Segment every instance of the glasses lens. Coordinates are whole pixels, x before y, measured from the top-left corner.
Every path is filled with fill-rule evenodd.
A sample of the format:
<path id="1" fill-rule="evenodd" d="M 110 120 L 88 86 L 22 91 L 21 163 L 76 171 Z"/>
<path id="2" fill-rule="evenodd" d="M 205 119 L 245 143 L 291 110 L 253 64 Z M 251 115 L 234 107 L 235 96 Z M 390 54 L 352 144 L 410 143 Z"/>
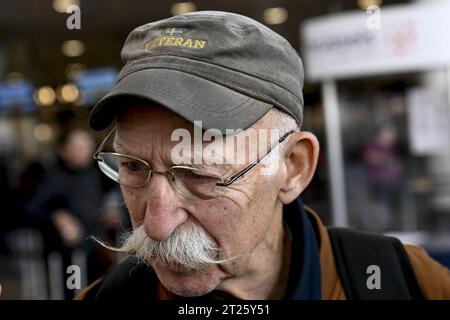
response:
<path id="1" fill-rule="evenodd" d="M 177 191 L 187 198 L 195 200 L 214 198 L 222 194 L 223 188 L 216 186 L 217 178 L 200 174 L 191 169 L 179 168 L 174 168 L 171 170 L 173 178 L 171 181 L 175 187 Z"/>
<path id="2" fill-rule="evenodd" d="M 98 163 L 100 168 L 108 177 L 121 184 L 131 187 L 139 187 L 145 185 L 151 172 L 149 167 L 143 161 L 126 156 L 112 153 L 100 153 L 98 158 L 102 159 Z"/>

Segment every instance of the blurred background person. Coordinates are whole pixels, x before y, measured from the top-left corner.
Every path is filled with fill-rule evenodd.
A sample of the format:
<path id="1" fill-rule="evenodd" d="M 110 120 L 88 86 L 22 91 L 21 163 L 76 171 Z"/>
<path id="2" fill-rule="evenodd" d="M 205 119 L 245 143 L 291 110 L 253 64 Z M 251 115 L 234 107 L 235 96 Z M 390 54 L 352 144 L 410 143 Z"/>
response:
<path id="1" fill-rule="evenodd" d="M 70 127 L 61 133 L 58 143 L 58 161 L 47 170 L 35 192 L 26 205 L 25 209 L 28 214 L 39 222 L 40 229 L 43 231 L 46 255 L 56 251 L 62 256 L 62 267 L 61 274 L 66 276 L 67 265 L 76 264 L 74 256 L 75 249 L 82 249 L 86 256 L 87 274 L 88 280 L 97 278 L 113 261 L 112 256 L 103 254 L 88 237 L 94 235 L 103 239 L 113 241 L 108 236 L 111 230 L 115 230 L 120 224 L 120 212 L 111 210 L 104 212 L 100 211 L 105 205 L 105 189 L 98 171 L 93 165 L 92 156 L 95 149 L 95 143 L 93 137 L 87 130 L 77 127 Z M 69 299 L 72 293 L 66 289 L 65 297 Z"/>
<path id="2" fill-rule="evenodd" d="M 379 127 L 375 135 L 364 145 L 363 156 L 367 171 L 370 197 L 376 210 L 371 212 L 369 219 L 366 223 L 372 230 L 387 230 L 392 229 L 399 224 L 397 218 L 401 212 L 402 178 L 403 172 L 402 161 L 399 153 L 396 147 L 397 135 L 396 128 L 388 123 Z"/>

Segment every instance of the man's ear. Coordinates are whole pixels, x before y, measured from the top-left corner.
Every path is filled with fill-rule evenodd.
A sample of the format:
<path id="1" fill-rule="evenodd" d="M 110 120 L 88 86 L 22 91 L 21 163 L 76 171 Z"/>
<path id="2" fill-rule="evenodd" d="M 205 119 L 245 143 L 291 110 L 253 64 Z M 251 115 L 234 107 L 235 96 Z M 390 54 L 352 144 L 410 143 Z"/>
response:
<path id="1" fill-rule="evenodd" d="M 320 146 L 316 136 L 309 132 L 303 132 L 294 133 L 290 140 L 290 144 L 284 156 L 285 174 L 281 183 L 278 197 L 283 204 L 288 204 L 297 198 L 309 184 L 314 174 L 317 164 Z"/>

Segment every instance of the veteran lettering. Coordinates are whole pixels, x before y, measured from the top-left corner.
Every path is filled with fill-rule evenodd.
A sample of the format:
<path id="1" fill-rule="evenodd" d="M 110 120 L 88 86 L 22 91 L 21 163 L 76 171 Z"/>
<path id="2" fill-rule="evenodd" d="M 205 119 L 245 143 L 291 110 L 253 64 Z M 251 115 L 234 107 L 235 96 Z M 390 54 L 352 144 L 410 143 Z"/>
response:
<path id="1" fill-rule="evenodd" d="M 167 46 L 176 46 L 192 48 L 197 49 L 203 49 L 206 44 L 206 40 L 201 40 L 188 38 L 184 38 L 179 36 L 174 36 L 174 34 L 181 34 L 183 31 L 178 31 L 174 29 L 171 29 L 165 32 L 169 34 L 168 36 L 162 36 L 154 38 L 149 41 L 145 44 L 145 50 L 149 50 L 156 47 Z"/>

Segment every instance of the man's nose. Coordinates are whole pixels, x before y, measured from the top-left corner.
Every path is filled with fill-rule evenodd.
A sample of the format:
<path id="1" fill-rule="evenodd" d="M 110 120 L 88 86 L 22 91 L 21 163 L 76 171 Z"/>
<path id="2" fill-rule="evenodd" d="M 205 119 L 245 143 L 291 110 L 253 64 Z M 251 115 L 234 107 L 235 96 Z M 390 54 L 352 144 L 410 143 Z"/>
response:
<path id="1" fill-rule="evenodd" d="M 144 229 L 150 238 L 157 241 L 161 241 L 169 237 L 176 228 L 187 220 L 188 214 L 180 205 L 179 196 L 168 181 L 167 175 L 163 174 L 153 173 L 151 179 L 147 186 L 147 203 L 144 221 Z"/>

